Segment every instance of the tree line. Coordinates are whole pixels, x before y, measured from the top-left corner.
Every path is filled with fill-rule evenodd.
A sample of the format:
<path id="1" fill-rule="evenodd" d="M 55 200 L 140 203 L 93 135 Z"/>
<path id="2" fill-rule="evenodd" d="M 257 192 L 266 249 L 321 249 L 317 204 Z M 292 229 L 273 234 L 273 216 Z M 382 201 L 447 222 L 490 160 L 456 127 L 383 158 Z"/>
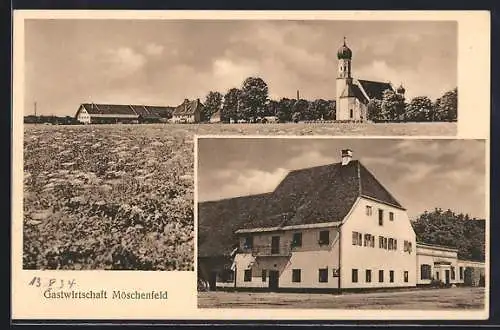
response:
<path id="1" fill-rule="evenodd" d="M 438 207 L 432 211 L 426 211 L 411 223 L 416 234 L 417 241 L 430 244 L 450 246 L 458 249 L 458 257 L 462 259 L 480 261 L 485 261 L 485 219 L 480 219 L 472 218 L 467 214 L 460 213 L 458 214 L 450 210 L 444 211 Z"/>
<path id="2" fill-rule="evenodd" d="M 239 121 L 256 122 L 260 118 L 268 116 L 275 116 L 279 122 L 290 122 L 324 120 L 336 120 L 336 102 L 332 100 L 319 99 L 313 100 L 286 98 L 275 100 L 269 98 L 268 84 L 261 77 L 247 77 L 240 88 L 231 88 L 224 94 L 217 91 L 210 91 L 205 98 L 204 104 L 205 106 L 201 117 L 201 121 L 209 121 L 213 114 L 220 112 L 222 122 L 235 122 Z M 433 102 L 427 96 L 417 96 L 407 103 L 402 95 L 390 90 L 384 91 L 382 100 L 373 99 L 368 104 L 368 119 L 375 122 L 388 121 L 455 121 L 457 117 L 457 87 Z"/>

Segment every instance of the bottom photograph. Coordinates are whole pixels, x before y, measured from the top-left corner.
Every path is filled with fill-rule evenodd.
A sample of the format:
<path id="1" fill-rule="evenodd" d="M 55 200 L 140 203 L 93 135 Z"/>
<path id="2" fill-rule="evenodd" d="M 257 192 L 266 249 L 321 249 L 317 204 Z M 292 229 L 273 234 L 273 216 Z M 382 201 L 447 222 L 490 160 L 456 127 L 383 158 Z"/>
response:
<path id="1" fill-rule="evenodd" d="M 487 208 L 486 140 L 442 139 L 332 138 L 304 137 L 197 137 L 196 189 L 198 248 L 198 308 L 307 308 L 425 310 L 481 310 L 485 308 L 488 265 L 485 261 Z"/>

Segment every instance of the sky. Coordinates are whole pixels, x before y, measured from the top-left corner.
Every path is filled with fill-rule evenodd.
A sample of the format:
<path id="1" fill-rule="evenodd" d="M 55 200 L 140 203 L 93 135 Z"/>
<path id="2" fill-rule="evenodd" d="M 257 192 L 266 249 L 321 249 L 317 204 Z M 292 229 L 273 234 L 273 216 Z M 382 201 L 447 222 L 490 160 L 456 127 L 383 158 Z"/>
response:
<path id="1" fill-rule="evenodd" d="M 268 83 L 270 97 L 277 99 L 284 97 L 295 98 L 298 89 L 302 98 L 313 100 L 317 98 L 334 99 L 337 70 L 336 53 L 346 35 L 348 46 L 353 50 L 352 71 L 354 78 L 389 81 L 396 85 L 403 83 L 409 97 L 424 95 L 434 99 L 457 86 L 457 23 L 450 21 L 364 21 L 212 20 L 136 20 L 30 19 L 25 22 L 25 115 L 32 114 L 37 101 L 37 114 L 74 115 L 80 103 L 91 102 L 97 103 L 138 104 L 174 106 L 179 104 L 186 98 L 203 100 L 209 91 L 225 92 L 231 87 L 240 87 L 247 76 L 259 76 Z"/>
<path id="2" fill-rule="evenodd" d="M 408 211 L 410 218 L 417 216 L 426 210 L 431 211 L 435 208 L 450 209 L 456 212 L 468 213 L 472 217 L 485 218 L 485 140 L 469 140 L 371 139 L 334 139 L 302 138 L 298 139 L 280 138 L 268 138 L 264 139 L 252 138 L 199 138 L 198 143 L 198 167 L 197 177 L 198 201 L 214 200 L 270 192 L 277 186 L 290 170 L 340 162 L 342 149 L 349 148 L 353 150 L 353 158 L 365 165 L 386 188 Z"/>

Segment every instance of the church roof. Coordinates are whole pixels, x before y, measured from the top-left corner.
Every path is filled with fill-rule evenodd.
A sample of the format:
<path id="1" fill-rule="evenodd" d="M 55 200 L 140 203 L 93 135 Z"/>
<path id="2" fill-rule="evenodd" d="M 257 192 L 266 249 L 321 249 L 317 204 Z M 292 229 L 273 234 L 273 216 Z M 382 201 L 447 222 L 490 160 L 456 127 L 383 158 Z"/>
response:
<path id="1" fill-rule="evenodd" d="M 344 166 L 338 163 L 291 171 L 273 191 L 269 193 L 208 202 L 202 202 L 198 204 L 198 236 L 199 256 L 210 256 L 221 255 L 229 253 L 235 241 L 235 230 L 242 229 L 266 228 L 342 221 L 349 212 L 357 198 L 362 196 L 371 199 L 402 209 L 401 205 L 359 161 L 355 160 Z"/>
<path id="2" fill-rule="evenodd" d="M 359 80 L 358 78 L 358 82 L 360 86 L 368 96 L 371 99 L 377 99 L 382 100 L 383 94 L 384 91 L 388 89 L 393 91 L 393 89 L 390 83 L 386 82 L 381 82 L 365 80 Z"/>
<path id="3" fill-rule="evenodd" d="M 342 93 L 340 97 L 354 97 L 358 99 L 363 103 L 368 103 L 369 99 L 368 101 L 365 96 L 358 86 L 354 84 L 347 84 Z"/>

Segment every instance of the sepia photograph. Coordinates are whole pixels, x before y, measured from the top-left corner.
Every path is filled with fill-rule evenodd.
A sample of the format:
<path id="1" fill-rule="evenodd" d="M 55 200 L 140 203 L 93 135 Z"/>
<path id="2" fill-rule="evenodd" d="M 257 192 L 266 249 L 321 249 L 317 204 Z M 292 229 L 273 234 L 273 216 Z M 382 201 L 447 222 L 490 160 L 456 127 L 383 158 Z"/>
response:
<path id="1" fill-rule="evenodd" d="M 205 133 L 268 134 L 307 134 L 456 135 L 457 105 L 457 23 L 453 21 L 377 21 L 157 20 L 31 19 L 25 21 L 24 170 L 23 269 L 194 270 L 193 175 L 193 135 Z"/>
<path id="2" fill-rule="evenodd" d="M 335 308 L 339 309 L 484 310 L 487 275 L 485 262 L 486 244 L 486 140 L 437 139 L 315 138 L 197 137 L 198 266 L 198 307 L 203 308 Z"/>

